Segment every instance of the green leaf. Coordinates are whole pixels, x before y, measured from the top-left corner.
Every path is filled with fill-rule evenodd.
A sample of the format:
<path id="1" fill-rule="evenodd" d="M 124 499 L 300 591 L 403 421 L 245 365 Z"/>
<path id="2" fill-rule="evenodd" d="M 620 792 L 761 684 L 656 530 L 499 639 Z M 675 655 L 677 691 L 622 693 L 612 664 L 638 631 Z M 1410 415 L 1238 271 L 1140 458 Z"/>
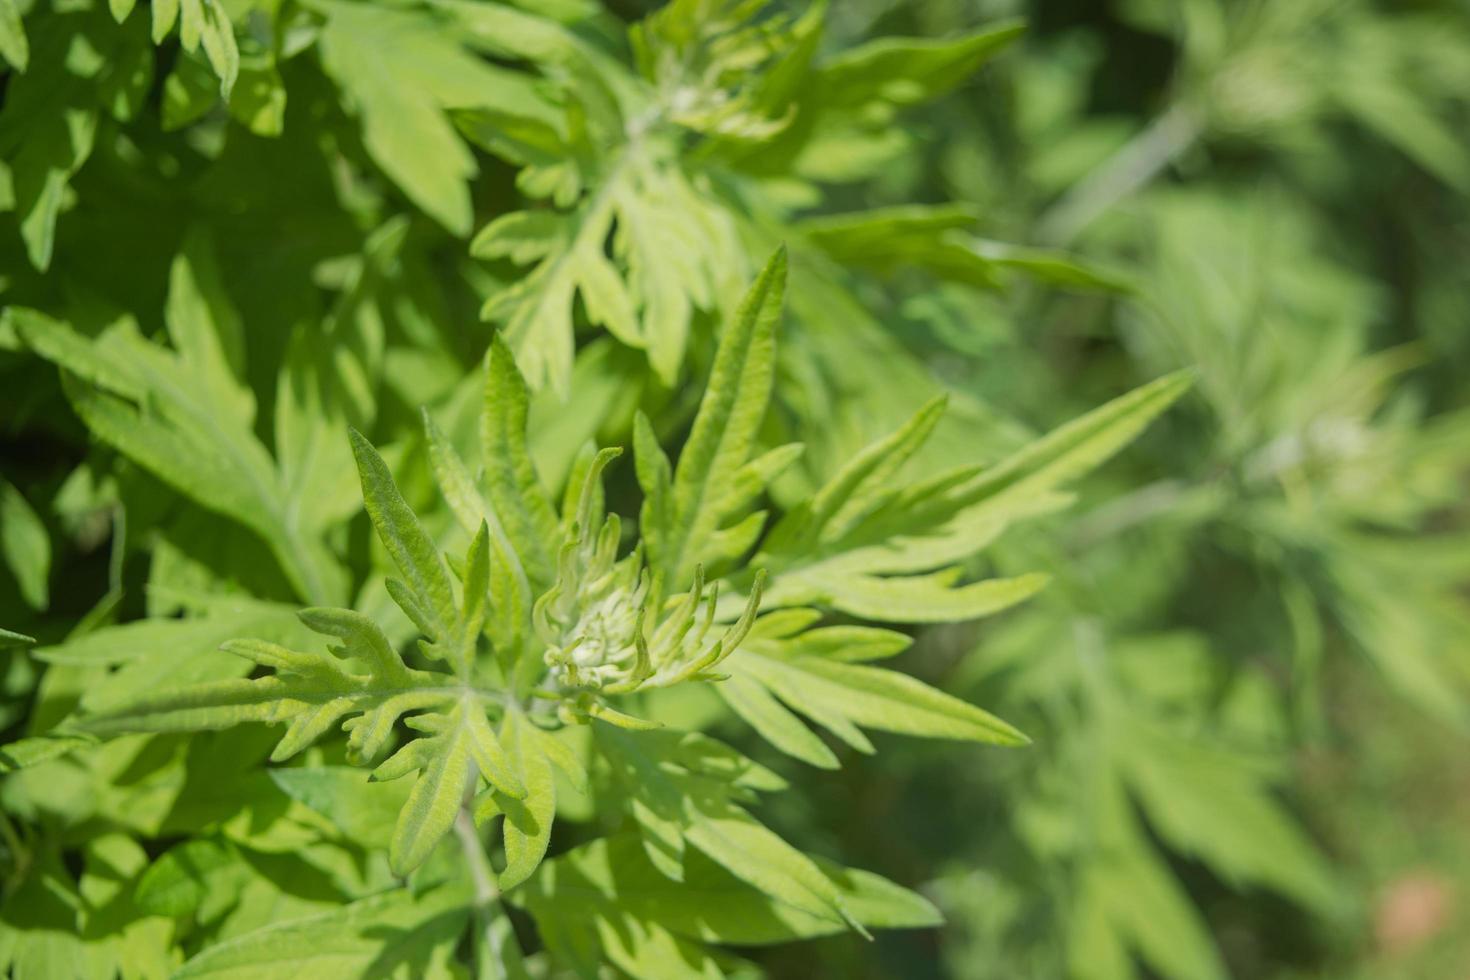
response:
<path id="1" fill-rule="evenodd" d="M 49 579 L 51 564 L 51 543 L 44 524 L 17 488 L 0 477 L 0 553 L 20 587 L 21 599 L 33 609 L 44 610 L 50 604 Z"/>
<path id="2" fill-rule="evenodd" d="M 550 497 L 540 482 L 525 439 L 530 396 L 509 349 L 496 336 L 486 356 L 484 402 L 480 429 L 487 496 L 495 515 L 499 517 L 516 554 L 520 556 L 532 585 L 539 590 L 550 584 L 554 577 L 552 549 L 560 537 L 559 524 Z"/>
<path id="3" fill-rule="evenodd" d="M 36 20 L 30 32 L 26 71 L 9 79 L 0 134 L 0 156 L 9 167 L 10 202 L 20 224 L 20 233 L 33 268 L 45 273 L 53 257 L 57 222 L 69 193 L 70 180 L 91 156 L 100 118 L 96 88 L 107 57 L 119 55 L 118 47 L 132 41 L 107 22 L 113 36 L 102 35 L 98 22 L 79 13 L 70 17 L 53 17 Z M 8 58 L 22 54 L 16 35 L 11 35 Z M 12 15 L 18 11 L 7 2 L 7 9 Z"/>
<path id="4" fill-rule="evenodd" d="M 238 46 L 228 14 L 220 0 L 161 0 L 151 5 L 151 31 L 154 44 L 160 44 L 178 26 L 181 46 L 187 55 L 201 54 L 219 80 L 219 95 L 229 101 L 240 70 L 240 56 Z M 125 22 L 135 5 L 134 0 L 108 0 L 111 13 L 119 23 Z"/>
<path id="5" fill-rule="evenodd" d="M 249 391 L 232 378 L 224 360 L 230 347 L 228 319 L 216 319 L 204 311 L 218 306 L 195 292 L 198 280 L 187 273 L 174 276 L 176 304 L 170 332 L 188 346 L 176 353 L 142 339 L 126 321 L 90 341 L 67 326 L 33 311 L 12 308 L 11 315 L 21 337 L 33 351 L 64 369 L 65 388 L 73 407 L 94 434 L 208 510 L 230 517 L 257 534 L 271 549 L 295 591 L 305 599 L 328 599 L 345 590 L 340 569 L 321 539 L 325 527 L 301 527 L 299 500 L 284 488 L 276 465 L 252 432 L 254 406 Z"/>
<path id="6" fill-rule="evenodd" d="M 1120 293 L 1134 292 L 1135 287 L 1129 278 L 1061 250 L 1019 246 L 1008 243 L 976 239 L 971 244 L 971 248 L 984 258 L 998 267 L 1013 269 L 1041 282 L 1065 288 Z"/>
<path id="7" fill-rule="evenodd" d="M 529 878 L 540 863 L 547 850 L 555 814 L 555 790 L 546 745 L 552 736 L 538 730 L 519 710 L 508 710 L 502 723 L 501 741 L 516 770 L 524 781 L 526 792 L 522 801 L 497 792 L 496 800 L 505 817 L 503 831 L 507 867 L 499 875 L 499 886 L 502 891 L 509 891 Z"/>
<path id="8" fill-rule="evenodd" d="M 389 849 L 390 867 L 401 877 L 424 862 L 437 844 L 450 830 L 463 802 L 470 779 L 471 755 L 465 713 L 480 710 L 477 705 L 466 706 L 462 703 L 455 706 L 442 721 L 443 728 L 430 737 L 413 742 L 428 758 L 398 817 Z"/>
<path id="9" fill-rule="evenodd" d="M 448 119 L 448 110 L 487 107 L 518 117 L 544 118 L 552 111 L 530 76 L 491 65 L 465 50 L 454 30 L 427 11 L 398 7 L 314 0 L 308 5 L 325 17 L 319 39 L 324 69 L 336 81 L 362 125 L 362 140 L 370 156 L 415 204 L 457 236 L 468 236 L 474 216 L 467 183 L 479 172 L 473 156 Z"/>
<path id="10" fill-rule="evenodd" d="M 652 568 L 663 572 L 671 584 L 692 581 L 696 565 L 708 565 L 714 570 L 736 558 L 752 544 L 760 523 L 727 524 L 741 517 L 755 491 L 735 476 L 748 461 L 770 398 L 775 362 L 775 330 L 781 315 L 787 267 L 786 251 L 781 248 L 771 257 L 722 333 L 710 379 L 671 482 L 665 487 L 661 471 L 667 467 L 656 458 L 640 461 L 639 474 L 652 505 L 646 511 L 642 532 Z M 646 434 L 636 442 L 649 455 L 654 449 Z"/>
<path id="11" fill-rule="evenodd" d="M 36 645 L 36 641 L 33 637 L 6 629 L 0 627 L 0 649 L 22 648 Z"/>
<path id="12" fill-rule="evenodd" d="M 883 38 L 850 48 L 823 62 L 818 75 L 822 104 L 836 108 L 858 107 L 877 99 L 907 106 L 935 98 L 956 86 L 1024 32 L 1024 23 L 1009 20 L 954 39 L 902 38 Z"/>
<path id="13" fill-rule="evenodd" d="M 210 653 L 231 638 L 245 634 L 282 643 L 298 641 L 312 635 L 300 624 L 295 607 L 234 596 L 202 598 L 178 596 L 194 615 L 181 618 L 146 619 L 88 632 L 59 644 L 43 646 L 34 651 L 37 658 L 45 663 L 76 666 L 119 666 L 161 657 L 175 661 Z"/>
<path id="14" fill-rule="evenodd" d="M 6 895 L 0 913 L 6 925 L 6 935 L 0 946 L 0 962 L 16 980 L 87 975 L 90 963 L 89 951 L 78 928 L 78 912 L 82 903 L 71 874 L 63 864 L 60 851 L 54 847 L 42 847 L 32 854 L 32 865 Z"/>
<path id="15" fill-rule="evenodd" d="M 43 763 L 96 743 L 95 739 L 86 735 L 66 733 L 53 733 L 20 739 L 0 746 L 0 773 L 15 771 Z"/>
<path id="16" fill-rule="evenodd" d="M 29 46 L 16 0 L 0 0 L 0 55 L 18 71 L 24 74 L 29 62 Z"/>
<path id="17" fill-rule="evenodd" d="M 676 840 L 679 850 L 687 843 L 757 890 L 802 913 L 840 929 L 844 923 L 862 931 L 849 915 L 837 886 L 810 859 L 749 815 L 737 802 L 747 797 L 738 780 L 753 765 L 707 737 L 673 732 L 628 732 L 601 724 L 593 730 L 624 792 L 637 803 L 633 812 L 642 830 L 647 854 L 666 875 L 668 860 L 653 858 L 660 849 Z"/>
<path id="18" fill-rule="evenodd" d="M 139 880 L 133 897 L 139 908 L 150 914 L 180 918 L 193 913 L 204 900 L 211 889 L 220 887 L 223 880 L 238 873 L 243 862 L 238 852 L 227 844 L 210 838 L 200 838 L 171 848 L 153 862 Z"/>
<path id="19" fill-rule="evenodd" d="M 360 769 L 344 766 L 313 766 L 309 767 L 274 768 L 269 770 L 270 779 L 291 798 L 322 814 L 338 826 L 346 837 L 364 847 L 387 849 L 392 841 L 394 824 L 406 802 L 410 787 L 402 781 L 374 781 Z"/>
<path id="20" fill-rule="evenodd" d="M 439 551 L 399 491 L 386 464 L 365 437 L 352 428 L 349 434 L 362 486 L 364 504 L 377 534 L 407 582 L 408 594 L 395 594 L 395 598 L 417 625 L 432 641 L 434 654 L 448 662 L 462 678 L 469 675 L 479 626 L 460 614 L 448 568 Z M 484 596 L 474 597 L 466 582 L 466 603 Z M 390 581 L 390 592 L 396 583 Z"/>
<path id="21" fill-rule="evenodd" d="M 470 916 L 469 895 L 459 885 L 445 884 L 418 895 L 402 889 L 371 896 L 326 913 L 289 922 L 274 924 L 210 945 L 185 963 L 174 975 L 175 979 L 216 978 L 220 980 L 264 980 L 286 976 L 322 975 L 339 976 L 447 976 L 455 949 Z"/>
<path id="22" fill-rule="evenodd" d="M 241 63 L 237 82 L 229 96 L 230 114 L 258 136 L 278 138 L 284 131 L 287 100 L 287 92 L 282 78 L 273 60 L 265 56 L 257 55 Z"/>
<path id="23" fill-rule="evenodd" d="M 1121 768 L 1155 830 L 1175 849 L 1198 858 L 1237 882 L 1268 885 L 1303 903 L 1330 913 L 1340 905 L 1342 891 L 1316 846 L 1272 796 L 1255 759 L 1197 739 L 1182 738 L 1140 723 L 1129 725 L 1126 747 L 1121 754 Z"/>
<path id="24" fill-rule="evenodd" d="M 565 119 L 527 125 L 495 113 L 473 113 L 465 124 L 488 149 L 523 167 L 516 184 L 529 197 L 550 197 L 558 210 L 539 208 L 501 214 L 481 230 L 470 247 L 475 257 L 535 265 L 486 299 L 481 316 L 502 324 L 506 340 L 533 389 L 549 385 L 565 399 L 573 367 L 577 299 L 588 320 L 626 345 L 646 352 L 649 363 L 665 386 L 676 385 L 683 368 L 695 310 L 719 310 L 745 271 L 745 254 L 730 210 L 713 201 L 699 174 L 688 171 L 680 157 L 680 144 L 657 125 L 645 131 L 646 116 L 626 120 L 624 112 L 642 108 L 644 94 L 630 91 L 629 80 L 605 69 L 605 56 L 564 32 L 541 30 L 527 57 L 547 60 L 566 102 Z M 470 22 L 506 18 L 477 11 Z M 489 46 L 505 44 L 503 31 Z"/>
<path id="25" fill-rule="evenodd" d="M 409 741 L 375 769 L 374 778 L 393 779 L 415 771 L 421 772 L 400 812 L 390 851 L 394 870 L 405 874 L 424 860 L 451 825 L 455 813 L 472 787 L 470 760 L 497 790 L 511 797 L 524 796 L 525 788 L 500 758 L 483 715 L 501 694 L 469 686 L 447 674 L 409 669 L 380 629 L 368 618 L 349 610 L 307 609 L 299 615 L 311 629 L 344 641 L 330 653 L 303 653 L 257 639 L 230 641 L 224 648 L 274 672 L 265 676 L 152 691 L 85 712 L 76 724 L 83 733 L 110 735 L 126 732 L 187 731 L 229 728 L 245 722 L 290 723 L 270 757 L 280 762 L 301 751 L 339 723 L 349 732 L 348 757 L 367 763 L 383 753 L 399 719 L 425 736 Z M 348 663 L 366 666 L 366 675 L 347 670 Z"/>
<path id="26" fill-rule="evenodd" d="M 441 492 L 463 528 L 476 533 L 481 526 L 486 530 L 489 553 L 489 583 L 490 601 L 486 626 L 497 654 L 502 657 L 502 668 L 510 672 L 524 644 L 532 605 L 531 586 L 515 546 L 497 515 L 476 487 L 464 463 L 452 445 L 425 411 L 423 418 L 432 468 Z"/>
<path id="27" fill-rule="evenodd" d="M 844 929 L 830 920 L 806 915 L 791 906 L 771 899 L 696 850 L 686 858 L 684 881 L 672 881 L 650 862 L 636 835 L 623 834 L 591 842 L 545 863 L 529 884 L 515 895 L 514 901 L 525 906 L 537 919 L 593 916 L 613 922 L 652 923 L 688 939 L 733 945 L 764 945 L 833 934 Z M 817 860 L 818 866 L 836 885 L 847 908 L 856 920 L 875 928 L 927 928 L 941 924 L 939 913 L 927 900 L 876 875 Z"/>
<path id="28" fill-rule="evenodd" d="M 1104 928 L 1110 929 L 1121 944 L 1137 949 L 1144 960 L 1163 975 L 1188 980 L 1222 980 L 1227 975 L 1212 944 L 1208 931 L 1177 882 L 1156 859 L 1132 855 L 1097 865 L 1083 879 L 1078 892 L 1082 906 L 1099 903 Z M 1103 980 L 1113 975 L 1098 971 L 1102 962 L 1073 961 L 1075 975 Z M 1087 955 L 1094 947 L 1078 944 L 1078 954 Z M 1088 920 L 1078 916 L 1079 925 Z"/>
<path id="29" fill-rule="evenodd" d="M 734 671 L 727 680 L 715 688 L 729 707 L 761 736 L 782 752 L 818 768 L 829 769 L 841 768 L 838 759 L 829 747 L 759 681 L 746 676 L 743 671 Z"/>
<path id="30" fill-rule="evenodd" d="M 752 563 L 770 571 L 773 581 L 766 593 L 767 607 L 818 604 L 879 621 L 954 621 L 991 614 L 1028 598 L 1044 585 L 1047 577 L 1037 574 L 963 584 L 961 561 L 985 547 L 1013 521 L 1052 510 L 1068 501 L 1058 490 L 1115 453 L 1187 389 L 1192 377 L 1185 371 L 1154 381 L 1065 425 L 992 467 L 960 467 L 924 481 L 895 485 L 894 475 L 932 430 L 941 403 L 931 402 L 904 427 L 855 456 L 810 501 L 793 508 L 777 525 Z"/>
<path id="31" fill-rule="evenodd" d="M 791 712 L 803 714 L 860 752 L 874 751 L 861 727 L 910 735 L 1010 745 L 1024 744 L 1029 740 L 1009 724 L 978 708 L 901 673 L 843 661 L 840 650 L 851 628 L 832 627 L 785 633 L 781 626 L 759 621 L 740 649 L 725 662 L 731 679 L 716 688 L 729 705 L 773 745 L 792 756 L 822 768 L 837 768 L 836 758 Z"/>
<path id="32" fill-rule="evenodd" d="M 827 215 L 806 220 L 799 226 L 809 240 L 845 264 L 890 275 L 907 267 L 922 268 L 938 277 L 982 288 L 999 286 L 994 264 L 970 246 L 966 232 L 977 223 L 973 210 L 956 205 L 926 206 L 908 205 L 849 214 Z"/>
<path id="33" fill-rule="evenodd" d="M 1148 425 L 1192 386 L 1194 371 L 1184 370 L 1161 377 L 1109 402 L 1053 431 L 979 476 L 956 493 L 962 497 L 978 497 L 982 494 L 993 500 L 1054 488 L 1074 480 L 1104 462 L 1139 435 Z"/>

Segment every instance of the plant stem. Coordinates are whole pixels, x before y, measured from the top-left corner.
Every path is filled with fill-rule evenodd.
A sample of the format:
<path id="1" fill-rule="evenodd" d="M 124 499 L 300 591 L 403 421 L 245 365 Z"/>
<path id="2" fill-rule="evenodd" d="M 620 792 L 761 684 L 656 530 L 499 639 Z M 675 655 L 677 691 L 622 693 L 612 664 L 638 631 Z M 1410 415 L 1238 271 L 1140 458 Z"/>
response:
<path id="1" fill-rule="evenodd" d="M 477 945 L 478 976 L 487 980 L 507 980 L 506 961 L 506 941 L 514 941 L 510 929 L 501 927 L 500 921 L 504 914 L 499 902 L 500 893 L 495 874 L 476 827 L 470 807 L 466 804 L 457 812 L 454 828 L 465 855 L 474 890 L 475 913 L 479 929 Z"/>
<path id="2" fill-rule="evenodd" d="M 1201 125 L 1194 112 L 1183 104 L 1176 102 L 1105 162 L 1090 173 L 1044 213 L 1037 222 L 1037 239 L 1044 244 L 1065 245 L 1108 209 L 1146 184 L 1194 142 L 1200 134 Z"/>

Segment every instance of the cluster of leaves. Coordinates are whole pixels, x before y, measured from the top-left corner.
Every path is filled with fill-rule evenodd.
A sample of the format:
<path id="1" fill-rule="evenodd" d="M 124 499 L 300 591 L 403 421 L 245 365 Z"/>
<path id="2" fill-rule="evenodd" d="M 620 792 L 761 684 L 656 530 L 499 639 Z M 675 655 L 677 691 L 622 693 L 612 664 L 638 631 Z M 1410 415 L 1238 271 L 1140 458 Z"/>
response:
<path id="1" fill-rule="evenodd" d="M 7 688 L 0 958 L 13 976 L 242 976 L 305 967 L 338 975 L 722 975 L 743 961 L 727 948 L 938 923 L 934 905 L 906 887 L 804 852 L 756 814 L 788 781 L 749 753 L 835 770 L 841 749 L 873 754 L 872 731 L 1009 746 L 1026 740 L 1013 726 L 906 673 L 875 665 L 913 642 L 898 626 L 970 621 L 1030 599 L 1046 576 L 990 574 L 981 555 L 1008 527 L 1065 506 L 1070 483 L 1120 450 L 1188 387 L 1187 375 L 1170 374 L 1031 441 L 972 397 L 936 395 L 930 371 L 865 312 L 850 286 L 867 270 L 902 276 L 911 264 L 992 291 L 1010 269 L 1033 278 L 1115 288 L 1062 255 L 986 242 L 963 207 L 936 222 L 889 209 L 798 221 L 826 185 L 865 181 L 908 151 L 892 116 L 950 91 L 1019 32 L 1013 23 L 941 41 L 895 37 L 823 55 L 821 6 L 789 18 L 752 3 L 677 2 L 623 31 L 595 5 L 312 3 L 153 5 L 151 22 L 125 5 L 81 2 L 6 14 L 5 164 L 17 230 L 0 342 L 17 409 L 6 436 L 62 449 L 6 468 L 2 551 L 19 589 L 4 601 Z M 945 240 L 916 260 L 853 246 L 933 230 Z"/>
<path id="2" fill-rule="evenodd" d="M 612 3 L 340 0 L 0 3 L 0 130 L 1 624 L 0 961 L 14 977 L 313 974 L 543 976 L 912 975 L 943 966 L 955 975 L 1274 977 L 1279 959 L 1351 971 L 1365 913 L 1349 858 L 1368 850 L 1299 778 L 1301 750 L 1359 736 L 1332 696 L 1345 678 L 1367 678 L 1450 730 L 1465 724 L 1463 483 L 1470 447 L 1462 390 L 1464 239 L 1441 214 L 1465 216 L 1465 21 L 1450 5 L 1130 0 L 1059 18 L 1043 5 L 1035 37 L 981 77 L 975 73 L 1022 36 L 1018 19 L 981 24 L 967 0 L 772 6 L 758 0 L 677 0 L 628 25 Z M 1142 433 L 1195 380 L 1191 396 L 1101 488 L 1078 480 Z M 1027 740 L 984 703 L 1038 740 L 1026 753 L 885 743 L 885 733 L 1008 746 Z M 862 942 L 871 930 L 935 927 L 939 943 Z M 1324 949 L 1278 949 L 1281 909 Z"/>
<path id="3" fill-rule="evenodd" d="M 374 765 L 369 782 L 336 775 L 326 801 L 308 766 L 275 790 L 328 818 L 385 806 L 377 785 L 417 772 L 399 807 L 387 848 L 387 871 L 402 877 L 419 871 L 456 824 L 478 848 L 478 825 L 503 814 L 503 868 L 495 871 L 481 851 L 475 902 L 486 917 L 502 891 L 512 901 L 546 855 L 558 804 L 554 768 L 579 792 L 624 813 L 675 902 L 690 846 L 775 907 L 804 916 L 786 938 L 863 925 L 836 877 L 749 816 L 752 791 L 781 788 L 783 780 L 709 736 L 664 731 L 658 721 L 614 706 L 684 682 L 719 681 L 731 705 L 779 748 L 816 765 L 836 765 L 829 749 L 790 712 L 797 710 L 861 751 L 873 750 L 861 728 L 1008 744 L 1024 740 L 1010 725 L 904 675 L 859 663 L 901 651 L 908 638 L 876 627 L 822 626 L 822 607 L 887 620 L 969 619 L 1026 599 L 1040 584 L 1034 576 L 959 584 L 960 560 L 1016 519 L 1057 506 L 1056 489 L 1116 450 L 1180 393 L 1188 380 L 1172 376 L 1091 413 L 993 467 L 966 467 L 913 483 L 895 476 L 935 423 L 939 403 L 857 458 L 763 536 L 764 512 L 748 513 L 770 479 L 795 457 L 789 446 L 753 454 L 774 379 L 774 336 L 784 292 L 786 255 L 777 252 L 720 335 L 709 384 L 675 468 L 640 415 L 634 436 L 644 500 L 638 545 L 624 555 L 618 515 L 604 515 L 601 474 L 617 450 L 579 456 L 559 509 L 539 480 L 525 441 L 529 392 L 508 348 L 496 340 L 486 356 L 480 430 L 485 473 L 477 481 L 428 413 L 423 416 L 431 466 L 449 509 L 472 537 L 454 571 L 401 493 L 380 454 L 353 429 L 351 443 L 368 516 L 399 576 L 382 584 L 419 636 L 413 667 L 374 619 L 348 609 L 310 608 L 299 613 L 300 626 L 341 643 L 318 653 L 259 638 L 228 639 L 222 649 L 269 673 L 242 678 L 240 666 L 200 666 L 218 680 L 158 683 L 158 669 L 179 670 L 172 634 L 240 625 L 228 616 L 141 621 L 36 651 L 42 663 L 128 664 L 89 688 L 73 713 L 6 749 L 7 766 L 26 770 L 7 801 L 23 811 L 48 812 L 53 770 L 77 765 L 61 756 L 125 734 L 231 730 L 246 722 L 287 723 L 268 760 L 285 763 L 340 725 L 346 761 Z M 287 483 L 246 427 L 251 406 L 222 371 L 216 318 L 192 320 L 201 361 L 189 381 L 173 359 L 189 351 L 168 352 L 123 327 L 89 342 L 42 314 L 14 308 L 11 322 L 27 347 L 62 367 L 74 407 L 96 435 L 182 492 L 279 545 L 268 488 Z M 670 948 L 703 971 L 715 962 L 660 920 L 635 918 L 636 937 L 587 943 L 564 904 L 526 899 L 550 954 L 571 965 L 610 961 L 637 975 L 653 973 Z M 106 371 L 98 352 L 116 346 L 158 361 L 199 413 L 170 415 L 145 390 L 128 403 L 124 376 Z M 868 877 L 849 897 L 880 926 L 928 922 L 928 906 L 917 896 Z M 225 498 L 227 488 L 251 475 L 237 456 L 211 454 L 199 428 L 222 435 L 235 429 L 243 456 L 264 466 L 257 499 Z M 182 970 L 214 971 L 221 956 L 235 967 L 282 954 L 262 936 L 249 952 L 206 944 Z M 175 848 L 152 865 L 138 886 L 145 897 L 150 876 L 195 874 Z M 360 813 L 338 831 L 351 843 L 385 832 Z M 85 910 L 76 948 L 34 952 L 39 956 L 89 956 Z M 515 959 L 515 946 L 488 934 L 479 955 Z M 592 722 L 594 740 L 576 748 L 556 731 Z M 724 612 L 715 593 L 721 578 L 745 596 Z M 418 953 L 427 964 L 455 934 L 437 932 Z M 584 860 L 612 860 L 604 850 L 561 859 L 578 875 Z M 35 937 L 20 933 L 17 962 L 30 955 Z M 382 925 L 377 913 L 353 916 L 359 927 Z M 537 887 L 555 893 L 555 871 L 545 871 Z M 407 914 L 396 904 L 379 910 L 397 923 Z M 438 902 L 424 903 L 425 922 L 441 913 Z M 290 553 L 272 548 L 285 576 Z M 181 456 L 193 464 L 187 474 L 169 465 Z M 287 577 L 305 594 L 311 580 Z M 738 562 L 760 540 L 753 563 Z M 180 275 L 173 292 L 195 287 Z"/>

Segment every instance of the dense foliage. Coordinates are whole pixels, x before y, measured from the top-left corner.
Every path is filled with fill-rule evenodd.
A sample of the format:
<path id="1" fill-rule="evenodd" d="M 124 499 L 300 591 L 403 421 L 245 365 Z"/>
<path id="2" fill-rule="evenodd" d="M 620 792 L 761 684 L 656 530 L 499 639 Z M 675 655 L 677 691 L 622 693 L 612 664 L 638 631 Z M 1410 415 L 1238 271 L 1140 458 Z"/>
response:
<path id="1" fill-rule="evenodd" d="M 1129 0 L 1111 5 L 920 0 L 897 5 L 681 0 L 651 10 L 596 0 L 0 0 L 0 303 L 0 678 L 0 961 L 13 977 L 728 976 L 1413 977 L 1465 968 L 1452 886 L 1470 867 L 1453 815 L 1470 797 L 1443 778 L 1470 721 L 1467 361 L 1470 17 L 1449 3 L 1392 8 L 1361 0 Z"/>

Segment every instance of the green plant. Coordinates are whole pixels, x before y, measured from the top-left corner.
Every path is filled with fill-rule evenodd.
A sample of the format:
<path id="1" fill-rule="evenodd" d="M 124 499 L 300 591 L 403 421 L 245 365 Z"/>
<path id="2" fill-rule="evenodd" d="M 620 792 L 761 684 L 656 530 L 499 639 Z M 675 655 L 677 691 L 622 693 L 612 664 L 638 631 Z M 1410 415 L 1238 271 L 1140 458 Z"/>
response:
<path id="1" fill-rule="evenodd" d="M 760 941 L 933 921 L 924 900 L 873 877 L 823 869 L 748 814 L 754 791 L 780 789 L 785 781 L 709 736 L 662 729 L 650 692 L 713 681 L 734 709 L 783 751 L 820 766 L 837 760 L 790 710 L 806 715 L 854 747 L 872 751 L 860 728 L 1009 744 L 1024 740 L 1010 725 L 910 678 L 863 663 L 900 652 L 908 638 L 879 628 L 822 624 L 822 608 L 889 621 L 966 620 L 1022 601 L 1042 584 L 1034 575 L 961 584 L 957 564 L 1015 520 L 1058 505 L 1058 488 L 1117 449 L 1182 391 L 1187 379 L 1172 376 L 1077 421 L 992 468 L 963 467 L 929 480 L 904 481 L 896 475 L 938 420 L 939 402 L 857 458 L 763 535 L 767 515 L 751 506 L 795 453 L 791 446 L 753 453 L 773 381 L 775 333 L 785 285 L 786 256 L 776 254 L 720 336 L 710 381 L 675 467 L 641 415 L 633 435 L 643 502 L 636 542 L 628 551 L 617 514 L 604 514 L 602 472 L 619 451 L 581 454 L 559 511 L 537 477 L 524 440 L 528 391 L 508 349 L 496 340 L 486 358 L 481 435 L 485 474 L 478 482 L 428 414 L 424 414 L 431 469 L 469 544 L 461 560 L 449 564 L 401 494 L 383 457 L 354 430 L 351 442 L 368 516 L 399 574 L 384 586 L 421 639 L 408 659 L 371 618 L 347 609 L 304 609 L 301 625 L 341 642 L 326 652 L 303 652 L 299 628 L 292 647 L 257 638 L 228 639 L 222 647 L 264 675 L 240 678 L 241 667 L 209 666 L 226 679 L 179 685 L 124 668 L 86 692 L 75 715 L 5 751 L 9 767 L 32 765 L 120 734 L 231 730 L 247 721 L 288 724 L 269 760 L 286 762 L 341 725 L 348 762 L 374 765 L 370 780 L 308 765 L 259 785 L 316 811 L 338 832 L 331 846 L 360 846 L 373 858 L 395 808 L 386 868 L 429 897 L 411 904 L 371 888 L 343 891 L 347 911 L 326 914 L 301 942 L 343 941 L 345 967 L 381 955 L 369 934 L 388 924 L 422 932 L 422 946 L 396 952 L 419 969 L 450 960 L 459 933 L 425 924 L 474 907 L 483 919 L 476 952 L 481 973 L 523 969 L 498 898 L 527 907 L 556 963 L 590 970 L 599 959 L 644 976 L 671 952 L 697 972 L 715 968 L 695 940 L 741 941 L 741 920 L 756 906 L 770 922 Z M 194 352 L 200 415 L 129 415 L 122 396 L 169 397 L 128 388 L 121 358 L 102 361 L 93 350 L 117 339 L 142 362 L 176 356 L 140 339 L 111 334 L 90 345 L 65 326 L 19 309 L 11 314 L 20 337 L 67 370 L 74 403 L 94 430 L 184 493 L 218 508 L 261 534 L 285 569 L 311 567 L 271 520 L 270 499 L 227 498 L 240 459 L 212 454 L 199 433 L 224 434 L 245 421 L 211 323 L 175 336 L 182 357 Z M 131 918 L 193 915 L 207 896 L 187 855 L 202 844 L 229 850 L 205 825 L 154 863 L 139 883 Z M 619 832 L 554 859 L 533 879 L 550 842 L 558 796 L 553 768 L 592 801 L 597 822 Z M 702 908 L 697 934 L 624 900 L 621 882 L 634 875 L 637 900 L 679 903 L 690 863 L 739 899 Z M 280 961 L 292 951 L 270 927 L 229 944 L 202 943 L 183 975 Z M 467 879 L 426 862 L 453 829 L 466 851 Z M 503 869 L 491 867 L 478 827 L 502 814 Z M 32 779 L 10 804 L 44 813 L 48 782 Z M 591 917 L 557 889 L 601 891 Z M 116 658 L 104 630 L 87 640 L 100 659 Z M 64 645 L 39 656 L 60 663 L 81 655 Z M 569 726 L 589 726 L 591 741 L 563 737 Z M 209 795 L 220 787 L 205 775 L 191 791 Z M 143 653 L 142 660 L 168 660 L 167 649 Z M 405 793 L 392 781 L 417 772 Z M 618 843 L 630 831 L 642 848 Z"/>
<path id="2" fill-rule="evenodd" d="M 576 0 L 184 0 L 152 3 L 0 1 L 0 705 L 0 962 L 8 976 L 770 976 L 1409 977 L 1459 962 L 1451 926 L 1416 953 L 1375 923 L 1400 879 L 1453 894 L 1456 785 L 1436 776 L 1464 739 L 1467 426 L 1463 385 L 1466 17 L 1450 3 L 1054 2 L 913 0 L 907 4 Z"/>

